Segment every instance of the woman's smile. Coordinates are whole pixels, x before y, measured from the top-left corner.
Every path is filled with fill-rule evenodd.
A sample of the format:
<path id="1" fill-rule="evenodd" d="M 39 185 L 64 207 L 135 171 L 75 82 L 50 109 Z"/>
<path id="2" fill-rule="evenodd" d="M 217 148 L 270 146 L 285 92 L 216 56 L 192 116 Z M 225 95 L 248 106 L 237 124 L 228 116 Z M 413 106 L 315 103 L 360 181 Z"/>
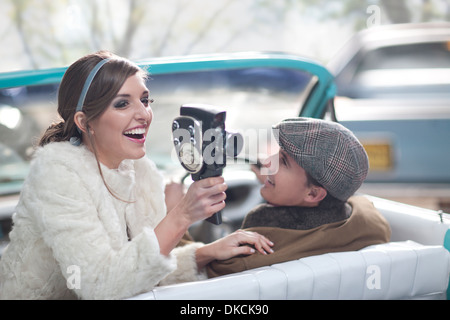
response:
<path id="1" fill-rule="evenodd" d="M 146 140 L 147 129 L 148 127 L 146 123 L 145 125 L 136 127 L 135 128 L 127 129 L 123 134 L 127 139 L 135 143 L 143 144 Z"/>

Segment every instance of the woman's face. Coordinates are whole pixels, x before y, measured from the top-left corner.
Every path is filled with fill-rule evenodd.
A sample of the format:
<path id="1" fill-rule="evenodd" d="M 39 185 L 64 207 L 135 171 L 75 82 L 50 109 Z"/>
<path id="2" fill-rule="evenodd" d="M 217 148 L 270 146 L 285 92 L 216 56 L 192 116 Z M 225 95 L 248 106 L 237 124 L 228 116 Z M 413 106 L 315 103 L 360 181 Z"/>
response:
<path id="1" fill-rule="evenodd" d="M 89 127 L 99 161 L 109 168 L 117 168 L 122 161 L 126 159 L 138 159 L 144 157 L 146 152 L 145 147 L 146 136 L 153 116 L 150 104 L 149 92 L 142 78 L 137 75 L 133 75 L 126 80 L 116 96 L 100 117 L 90 122 Z"/>

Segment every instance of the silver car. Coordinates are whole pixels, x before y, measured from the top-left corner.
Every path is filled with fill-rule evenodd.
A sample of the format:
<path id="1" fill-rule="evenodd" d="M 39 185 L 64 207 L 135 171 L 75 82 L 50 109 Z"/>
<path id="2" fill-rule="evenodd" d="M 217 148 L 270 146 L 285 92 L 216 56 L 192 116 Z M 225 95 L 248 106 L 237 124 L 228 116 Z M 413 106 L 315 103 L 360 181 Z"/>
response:
<path id="1" fill-rule="evenodd" d="M 360 138 L 369 154 L 371 169 L 366 185 L 367 192 L 384 197 L 408 199 L 409 202 L 419 201 L 431 208 L 448 210 L 450 203 L 450 23 L 434 23 L 432 24 L 413 24 L 382 26 L 368 29 L 356 35 L 327 66 L 334 76 L 338 88 L 335 106 L 337 120 L 350 129 Z"/>

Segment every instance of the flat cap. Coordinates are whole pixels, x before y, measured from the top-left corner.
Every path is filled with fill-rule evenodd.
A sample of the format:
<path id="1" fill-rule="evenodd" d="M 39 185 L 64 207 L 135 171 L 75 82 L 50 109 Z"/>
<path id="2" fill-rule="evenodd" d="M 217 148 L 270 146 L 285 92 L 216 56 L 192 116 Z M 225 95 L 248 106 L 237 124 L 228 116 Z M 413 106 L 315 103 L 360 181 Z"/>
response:
<path id="1" fill-rule="evenodd" d="M 328 191 L 331 195 L 340 200 L 345 201 L 357 191 L 365 179 L 369 169 L 368 156 L 362 145 L 352 132 L 339 123 L 319 119 L 298 117 L 284 120 L 273 127 L 274 133 L 281 148 L 285 151 L 307 172 Z"/>

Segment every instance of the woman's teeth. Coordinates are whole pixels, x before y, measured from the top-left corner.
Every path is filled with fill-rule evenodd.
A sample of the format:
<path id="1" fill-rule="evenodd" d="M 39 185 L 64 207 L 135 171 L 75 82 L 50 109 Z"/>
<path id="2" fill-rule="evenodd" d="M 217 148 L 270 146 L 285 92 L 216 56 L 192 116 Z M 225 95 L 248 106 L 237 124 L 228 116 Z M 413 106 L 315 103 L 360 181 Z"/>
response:
<path id="1" fill-rule="evenodd" d="M 128 130 L 123 133 L 126 135 L 138 135 L 145 134 L 145 128 L 136 128 L 134 129 Z"/>

